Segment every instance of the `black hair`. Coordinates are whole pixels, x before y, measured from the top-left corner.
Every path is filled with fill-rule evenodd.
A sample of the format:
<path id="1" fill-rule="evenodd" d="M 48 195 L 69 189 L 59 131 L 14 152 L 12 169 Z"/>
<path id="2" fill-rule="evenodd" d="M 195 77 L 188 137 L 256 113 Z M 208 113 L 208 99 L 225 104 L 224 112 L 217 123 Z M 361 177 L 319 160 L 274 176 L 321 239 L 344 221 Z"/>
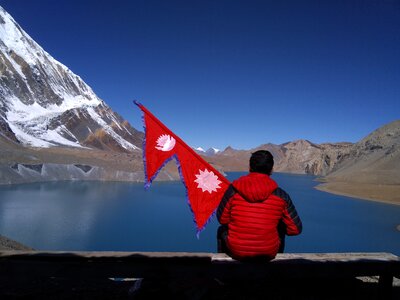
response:
<path id="1" fill-rule="evenodd" d="M 271 174 L 274 164 L 273 156 L 272 155 L 269 151 L 265 150 L 259 150 L 251 154 L 250 161 L 250 172 L 254 172 L 261 173 L 269 175 Z"/>

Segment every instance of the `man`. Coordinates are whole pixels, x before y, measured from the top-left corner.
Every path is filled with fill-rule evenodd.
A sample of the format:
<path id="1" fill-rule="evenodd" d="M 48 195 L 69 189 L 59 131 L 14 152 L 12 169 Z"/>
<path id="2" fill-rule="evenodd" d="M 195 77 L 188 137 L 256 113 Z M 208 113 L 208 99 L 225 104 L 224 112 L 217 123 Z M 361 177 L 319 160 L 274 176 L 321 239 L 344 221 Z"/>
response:
<path id="1" fill-rule="evenodd" d="M 279 188 L 276 182 L 270 178 L 274 163 L 272 154 L 264 149 L 252 153 L 250 160 L 250 173 L 235 180 L 227 190 L 222 199 L 217 211 L 217 218 L 221 225 L 218 231 L 218 251 L 226 253 L 236 259 L 242 260 L 256 258 L 265 258 L 269 260 L 274 258 L 278 252 L 283 252 L 285 235 L 299 235 L 302 230 L 302 223 L 288 194 L 283 189 Z"/>

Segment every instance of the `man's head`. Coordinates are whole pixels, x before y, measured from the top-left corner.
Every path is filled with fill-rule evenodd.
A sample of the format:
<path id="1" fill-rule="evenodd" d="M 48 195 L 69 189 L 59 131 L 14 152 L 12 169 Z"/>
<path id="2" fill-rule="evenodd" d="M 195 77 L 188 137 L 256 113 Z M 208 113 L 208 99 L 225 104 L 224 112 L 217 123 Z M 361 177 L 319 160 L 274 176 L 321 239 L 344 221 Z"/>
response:
<path id="1" fill-rule="evenodd" d="M 269 151 L 265 150 L 259 150 L 253 153 L 252 154 L 250 160 L 250 172 L 254 172 L 261 173 L 269 175 L 271 174 L 274 164 L 273 156 L 272 155 Z"/>

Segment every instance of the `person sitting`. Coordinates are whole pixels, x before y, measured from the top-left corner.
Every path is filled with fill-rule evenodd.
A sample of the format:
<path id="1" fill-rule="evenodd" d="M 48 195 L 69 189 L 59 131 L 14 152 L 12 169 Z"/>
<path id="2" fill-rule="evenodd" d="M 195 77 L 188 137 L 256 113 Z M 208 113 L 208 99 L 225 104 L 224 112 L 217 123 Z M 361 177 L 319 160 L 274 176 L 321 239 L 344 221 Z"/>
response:
<path id="1" fill-rule="evenodd" d="M 259 258 L 270 260 L 274 258 L 278 252 L 284 252 L 285 235 L 299 235 L 302 231 L 302 222 L 290 197 L 270 176 L 272 172 L 274 163 L 272 154 L 264 149 L 252 153 L 249 163 L 249 173 L 236 180 L 229 186 L 222 199 L 217 210 L 217 219 L 221 225 L 218 229 L 217 237 L 218 243 L 218 252 L 226 253 L 233 258 L 240 260 Z"/>

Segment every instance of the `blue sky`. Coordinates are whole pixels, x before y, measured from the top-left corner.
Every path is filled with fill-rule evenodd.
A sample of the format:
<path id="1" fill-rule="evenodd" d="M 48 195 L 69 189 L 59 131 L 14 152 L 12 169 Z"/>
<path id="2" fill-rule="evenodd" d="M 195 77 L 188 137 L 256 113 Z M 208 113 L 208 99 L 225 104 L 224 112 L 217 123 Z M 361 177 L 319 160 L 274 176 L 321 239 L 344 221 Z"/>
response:
<path id="1" fill-rule="evenodd" d="M 0 0 L 0 5 L 50 54 L 84 79 L 102 99 L 136 128 L 142 129 L 139 109 L 132 104 L 132 99 L 137 99 L 191 146 L 224 148 L 229 145 L 238 149 L 249 149 L 268 142 L 279 144 L 301 138 L 317 143 L 347 141 L 356 142 L 377 128 L 400 117 L 400 1 L 350 1 L 233 1 L 155 1 L 151 0 L 135 1 L 35 0 Z"/>

